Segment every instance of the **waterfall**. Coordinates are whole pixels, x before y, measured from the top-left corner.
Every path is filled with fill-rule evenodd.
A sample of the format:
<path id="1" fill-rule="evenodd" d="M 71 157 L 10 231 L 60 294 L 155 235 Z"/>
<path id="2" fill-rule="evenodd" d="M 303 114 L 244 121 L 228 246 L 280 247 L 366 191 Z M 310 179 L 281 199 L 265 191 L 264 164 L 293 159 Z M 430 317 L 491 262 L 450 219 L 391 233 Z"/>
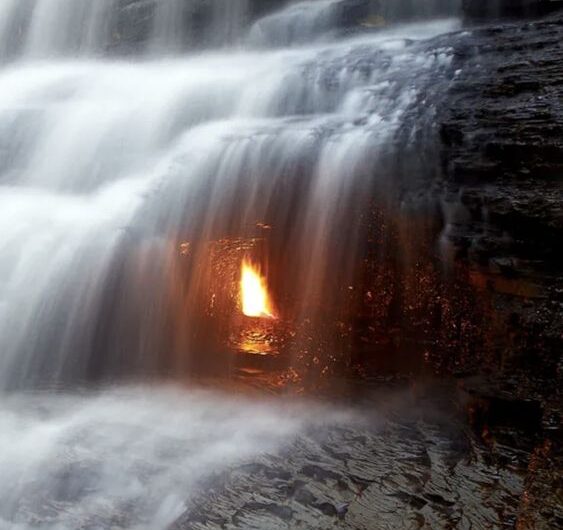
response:
<path id="1" fill-rule="evenodd" d="M 184 24 L 202 6 L 195 0 L 150 3 L 120 0 L 5 0 L 0 7 L 0 54 L 11 59 L 0 68 L 0 385 L 4 388 L 166 372 L 183 373 L 208 354 L 209 336 L 217 338 L 234 307 L 232 287 L 243 250 L 256 253 L 264 240 L 277 293 L 287 318 L 312 318 L 319 310 L 342 302 L 342 287 L 349 280 L 361 239 L 361 218 L 374 194 L 383 200 L 393 177 L 387 162 L 412 139 L 417 127 L 430 122 L 436 103 L 432 96 L 451 76 L 451 48 L 428 40 L 457 28 L 456 18 L 336 34 L 335 8 L 346 10 L 346 1 L 324 0 L 293 3 L 250 24 L 249 2 L 214 0 L 195 34 L 207 33 L 207 51 L 188 52 L 191 27 Z M 139 26 L 150 27 L 140 55 L 126 59 L 115 57 L 109 44 L 127 11 Z M 225 42 L 239 43 L 225 50 Z"/>
<path id="2" fill-rule="evenodd" d="M 348 507 L 364 518 L 364 503 L 378 497 L 376 509 L 400 514 L 386 521 L 420 522 L 419 499 L 428 521 L 443 521 L 455 510 L 467 518 L 490 499 L 478 497 L 483 485 L 499 476 L 496 464 L 482 483 L 460 466 L 453 487 L 456 499 L 471 498 L 469 506 L 444 504 L 442 474 L 427 482 L 429 462 L 466 462 L 452 424 L 440 439 L 431 418 L 446 416 L 432 412 L 420 423 L 419 409 L 393 391 L 389 397 L 390 421 L 330 404 L 238 396 L 242 380 L 259 386 L 274 372 L 272 389 L 321 375 L 345 358 L 358 317 L 353 305 L 369 300 L 370 324 L 389 326 L 397 304 L 389 286 L 388 261 L 400 268 L 410 258 L 419 271 L 425 267 L 409 244 L 424 246 L 425 219 L 403 226 L 392 216 L 406 207 L 405 190 L 426 188 L 437 163 L 435 117 L 446 89 L 456 74 L 452 43 L 464 37 L 457 18 L 442 18 L 458 0 L 421 2 L 413 23 L 411 0 L 51 0 L 0 0 L 0 528 L 59 530 L 99 528 L 164 530 L 195 527 L 264 528 L 348 524 Z M 239 284 L 242 263 L 255 265 L 267 281 L 276 318 L 250 318 L 241 311 Z M 363 287 L 367 267 L 384 269 L 378 290 Z M 227 391 L 235 378 L 236 392 L 200 389 L 201 376 L 212 376 Z M 405 479 L 412 487 L 399 499 L 387 486 Z M 421 273 L 397 289 L 417 289 L 427 278 Z M 505 496 L 512 498 L 519 479 L 508 473 Z M 240 496 L 241 508 L 223 505 L 224 494 Z"/>
<path id="3" fill-rule="evenodd" d="M 250 13 L 248 0 L 14 0 L 4 0 L 0 10 L 0 60 L 15 56 L 31 58 L 86 56 L 98 56 L 117 51 L 143 50 L 161 55 L 195 47 L 231 44 L 241 36 Z"/>

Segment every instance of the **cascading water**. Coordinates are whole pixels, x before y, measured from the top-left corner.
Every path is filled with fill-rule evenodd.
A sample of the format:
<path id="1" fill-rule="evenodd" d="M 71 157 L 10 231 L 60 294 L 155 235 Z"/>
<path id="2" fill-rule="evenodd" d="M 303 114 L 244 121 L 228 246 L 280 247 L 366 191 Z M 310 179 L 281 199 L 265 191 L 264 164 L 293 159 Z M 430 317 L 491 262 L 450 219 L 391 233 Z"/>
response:
<path id="1" fill-rule="evenodd" d="M 13 57 L 27 57 L 32 58 L 111 54 L 117 51 L 137 50 L 151 51 L 159 55 L 176 52 L 189 46 L 198 47 L 221 44 L 232 42 L 241 35 L 244 25 L 248 23 L 249 9 L 249 0 L 149 0 L 144 1 L 130 0 L 4 0 L 0 10 L 0 58 Z"/>
<path id="2" fill-rule="evenodd" d="M 87 58 L 99 51 L 99 36 L 112 24 L 113 2 L 40 1 L 30 4 L 21 57 L 3 68 L 0 75 L 1 222 L 0 331 L 2 382 L 4 386 L 86 379 L 185 367 L 197 356 L 197 315 L 207 303 L 200 291 L 214 281 L 202 265 L 209 242 L 228 237 L 245 237 L 258 222 L 284 227 L 283 246 L 293 257 L 284 264 L 291 273 L 294 314 L 335 299 L 335 268 L 347 275 L 345 264 L 357 250 L 355 216 L 349 214 L 351 207 L 360 212 L 374 184 L 385 188 L 378 165 L 405 121 L 405 114 L 447 75 L 450 57 L 447 47 L 425 48 L 424 39 L 455 28 L 455 20 L 424 23 L 318 42 L 316 20 L 323 9 L 343 9 L 341 1 L 305 2 L 255 23 L 250 34 L 258 27 L 299 28 L 299 42 L 309 35 L 316 44 L 260 52 L 250 47 L 235 51 L 154 59 L 155 51 L 177 33 L 177 12 L 186 2 L 157 2 L 146 57 L 131 61 Z M 218 1 L 210 30 L 225 26 Z M 190 261 L 180 260 L 179 244 L 190 243 Z M 20 5 L 13 4 L 3 15 L 12 17 Z M 231 9 L 222 14 L 232 20 Z"/>
<path id="3" fill-rule="evenodd" d="M 362 26 L 362 31 L 338 31 L 347 8 L 344 0 L 323 0 L 291 4 L 252 23 L 249 1 L 19 0 L 2 0 L 0 7 L 0 245 L 0 388 L 15 389 L 156 373 L 182 374 L 208 353 L 201 337 L 209 304 L 232 310 L 232 299 L 221 300 L 224 278 L 211 257 L 234 252 L 236 265 L 244 257 L 239 248 L 255 238 L 257 226 L 273 226 L 270 248 L 273 276 L 286 278 L 276 290 L 286 296 L 285 312 L 293 318 L 313 318 L 319 307 L 338 303 L 358 250 L 361 216 L 374 192 L 384 203 L 386 190 L 393 187 L 385 163 L 417 130 L 411 124 L 414 107 L 421 124 L 432 120 L 434 91 L 451 76 L 451 49 L 427 40 L 457 28 L 457 19 L 427 21 L 375 30 L 347 21 L 345 27 Z M 100 417 L 86 399 L 63 413 L 64 399 L 49 402 L 46 417 L 17 416 L 14 410 L 24 403 L 12 396 L 0 413 L 1 431 L 31 444 L 31 437 L 46 437 L 45 450 L 38 453 L 15 490 L 20 499 L 38 499 L 34 477 L 55 480 L 66 472 L 47 465 L 62 438 L 73 448 L 72 465 L 80 466 L 77 451 L 99 451 L 90 462 L 94 468 L 103 460 L 107 440 L 95 449 L 71 442 L 95 415 L 92 426 L 115 424 L 115 416 Z M 20 505 L 17 498 L 5 491 L 0 502 L 0 517 L 12 528 L 36 528 L 24 514 L 38 508 Z M 79 517 L 99 511 L 104 499 L 84 493 L 79 512 L 54 517 L 42 528 L 76 528 Z M 144 498 L 139 486 L 112 483 L 106 468 L 88 488 L 101 488 L 111 497 L 116 489 L 123 503 Z M 137 446 L 144 459 L 169 438 L 192 436 L 176 430 Z M 24 453 L 8 453 L 0 446 L 0 473 L 18 474 L 17 463 Z M 114 443 L 133 444 L 138 425 L 113 426 Z M 115 414 L 127 417 L 147 404 L 135 393 Z M 167 508 L 149 505 L 155 516 L 146 528 L 164 528 L 170 521 L 157 510 Z M 161 397 L 145 419 L 155 423 L 171 401 Z M 251 449 L 264 433 L 253 424 L 246 428 Z M 124 476 L 138 480 L 133 461 L 120 462 Z M 118 51 L 138 54 L 133 58 L 118 57 Z M 105 398 L 110 409 L 119 398 Z M 294 432 L 292 423 L 279 436 Z M 370 16 L 364 4 L 357 13 Z M 159 480 L 178 480 L 158 473 Z"/>

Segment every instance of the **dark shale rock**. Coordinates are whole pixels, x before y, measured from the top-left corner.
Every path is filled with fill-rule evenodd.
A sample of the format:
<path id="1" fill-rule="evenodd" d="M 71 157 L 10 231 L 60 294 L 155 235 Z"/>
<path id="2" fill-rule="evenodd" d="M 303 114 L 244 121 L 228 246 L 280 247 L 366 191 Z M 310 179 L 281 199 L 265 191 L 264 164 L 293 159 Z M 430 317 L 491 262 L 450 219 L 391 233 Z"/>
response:
<path id="1" fill-rule="evenodd" d="M 372 12 L 374 3 L 370 0 L 343 0 L 335 6 L 336 15 L 335 19 L 340 26 L 344 28 L 356 25 L 369 16 Z"/>
<path id="2" fill-rule="evenodd" d="M 421 396 L 420 408 L 405 403 L 391 407 L 384 421 L 370 421 L 371 425 L 352 425 L 328 426 L 298 438 L 277 455 L 259 455 L 260 468 L 239 465 L 220 477 L 188 502 L 186 511 L 170 526 L 171 530 L 268 529 L 324 529 L 334 528 L 354 530 L 413 529 L 521 528 L 543 530 L 558 527 L 562 513 L 557 501 L 556 489 L 550 490 L 557 468 L 557 458 L 550 441 L 543 441 L 517 449 L 503 444 L 493 429 L 469 434 L 451 404 L 449 391 L 433 387 L 432 405 Z M 284 476 L 275 478 L 278 469 L 284 469 Z M 324 471 L 311 473 L 311 467 Z M 371 410 L 378 405 L 370 401 Z"/>
<path id="3" fill-rule="evenodd" d="M 548 270 L 558 270 L 561 263 L 560 243 L 563 232 L 563 48 L 561 41 L 563 30 L 563 13 L 546 19 L 527 23 L 498 25 L 472 30 L 455 48 L 454 76 L 442 114 L 439 118 L 443 167 L 450 190 L 458 194 L 473 223 L 473 229 L 467 231 L 466 236 L 472 249 L 488 261 L 492 256 L 532 261 Z M 511 244 L 506 245 L 506 233 L 512 238 Z"/>
<path id="4" fill-rule="evenodd" d="M 453 79 L 438 118 L 445 192 L 458 214 L 449 214 L 448 236 L 469 268 L 475 288 L 490 297 L 495 316 L 498 338 L 489 342 L 490 356 L 498 358 L 498 365 L 488 383 L 473 388 L 484 406 L 479 413 L 486 423 L 513 422 L 520 413 L 527 423 L 549 425 L 561 414 L 563 319 L 561 296 L 563 289 L 563 99 L 563 12 L 538 20 L 495 24 L 466 31 L 454 46 Z"/>
<path id="5" fill-rule="evenodd" d="M 544 15 L 548 14 L 557 10 L 563 8 L 563 0 L 463 0 L 463 10 L 465 15 L 470 18 L 516 17 L 526 17 Z"/>
<path id="6" fill-rule="evenodd" d="M 457 16 L 460 12 L 462 0 L 380 0 L 379 4 L 379 8 L 384 19 L 389 21 L 410 19 L 427 18 L 445 16 Z"/>
<path id="7" fill-rule="evenodd" d="M 150 36 L 155 7 L 153 0 L 122 0 L 116 4 L 116 13 L 112 20 L 112 27 L 110 33 L 110 41 L 107 45 L 108 50 L 114 53 L 124 54 L 133 53 L 143 48 L 149 37 Z"/>
<path id="8" fill-rule="evenodd" d="M 157 0 L 118 0 L 115 5 L 115 11 L 110 32 L 110 39 L 106 46 L 108 51 L 117 55 L 128 55 L 143 52 L 150 38 L 154 21 L 155 8 Z M 210 29 L 213 10 L 213 2 L 208 0 L 186 1 L 181 17 L 185 35 L 184 48 L 204 48 L 208 46 L 224 45 L 236 39 L 239 35 L 226 35 L 218 34 Z M 249 4 L 247 12 L 242 22 L 247 26 L 260 17 L 270 12 L 280 8 L 285 4 L 284 0 L 252 0 Z"/>
<path id="9" fill-rule="evenodd" d="M 473 30 L 466 38 L 458 42 L 455 52 L 455 75 L 448 94 L 447 110 L 441 121 L 441 134 L 446 174 L 456 183 L 511 184 L 516 189 L 523 189 L 532 184 L 553 185 L 554 190 L 563 172 L 563 51 L 561 36 L 563 32 L 563 15 L 524 24 L 502 25 Z"/>

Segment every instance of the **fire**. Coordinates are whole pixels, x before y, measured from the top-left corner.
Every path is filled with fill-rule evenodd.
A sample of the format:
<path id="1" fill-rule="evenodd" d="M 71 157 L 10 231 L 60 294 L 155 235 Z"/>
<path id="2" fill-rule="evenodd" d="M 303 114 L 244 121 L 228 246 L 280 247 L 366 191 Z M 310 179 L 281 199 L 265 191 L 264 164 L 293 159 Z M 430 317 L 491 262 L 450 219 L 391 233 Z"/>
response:
<path id="1" fill-rule="evenodd" d="M 243 314 L 249 317 L 271 318 L 275 318 L 273 307 L 269 294 L 266 280 L 260 273 L 259 269 L 252 263 L 246 259 L 242 262 L 240 286 L 242 309 Z"/>

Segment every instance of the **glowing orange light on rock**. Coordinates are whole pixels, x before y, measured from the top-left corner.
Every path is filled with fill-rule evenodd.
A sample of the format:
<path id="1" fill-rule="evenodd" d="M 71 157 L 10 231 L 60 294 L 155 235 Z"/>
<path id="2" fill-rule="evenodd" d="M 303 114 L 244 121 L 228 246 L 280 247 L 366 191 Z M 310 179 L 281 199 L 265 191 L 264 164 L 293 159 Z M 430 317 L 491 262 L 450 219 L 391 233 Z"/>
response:
<path id="1" fill-rule="evenodd" d="M 259 269 L 249 260 L 245 259 L 242 263 L 241 272 L 240 287 L 242 311 L 245 316 L 261 318 L 275 318 L 275 314 L 269 293 L 266 280 L 261 274 Z"/>

